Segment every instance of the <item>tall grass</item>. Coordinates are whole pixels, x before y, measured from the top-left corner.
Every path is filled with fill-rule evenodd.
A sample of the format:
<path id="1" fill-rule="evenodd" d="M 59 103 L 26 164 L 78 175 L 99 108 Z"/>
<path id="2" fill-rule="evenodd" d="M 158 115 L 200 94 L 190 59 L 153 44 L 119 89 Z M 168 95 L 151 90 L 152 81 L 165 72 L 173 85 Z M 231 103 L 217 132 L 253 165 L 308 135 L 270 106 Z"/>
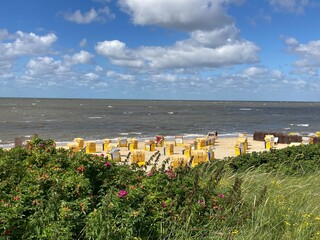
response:
<path id="1" fill-rule="evenodd" d="M 239 234 L 238 239 L 314 239 L 320 239 L 320 210 L 319 206 L 320 194 L 320 189 L 318 188 L 320 181 L 319 173 L 315 173 L 303 176 L 284 176 L 279 174 L 275 175 L 256 172 L 246 173 L 244 177 L 247 189 L 245 194 L 249 197 L 252 190 L 258 185 L 266 185 L 268 189 L 267 197 L 263 204 L 252 216 L 250 223 L 246 224 L 242 229 L 243 234 Z"/>
<path id="2" fill-rule="evenodd" d="M 217 186 L 219 188 L 230 188 L 237 178 L 242 179 L 240 202 L 246 204 L 245 208 L 249 216 L 244 216 L 243 222 L 239 221 L 233 222 L 231 211 L 227 216 L 226 223 L 224 227 L 217 228 L 213 221 L 206 224 L 206 239 L 223 239 L 268 240 L 285 239 L 283 240 L 302 239 L 320 239 L 320 190 L 319 186 L 320 182 L 320 176 L 319 172 L 311 173 L 306 175 L 292 176 L 285 175 L 279 172 L 273 172 L 267 173 L 259 169 L 250 169 L 245 172 L 239 173 L 235 173 L 230 170 L 225 169 Z M 186 223 L 186 227 L 180 228 L 180 233 L 175 233 L 175 239 L 195 239 L 195 236 L 188 235 L 188 229 L 189 223 Z M 203 165 L 203 178 L 209 179 L 211 174 L 210 166 Z M 198 234 L 200 238 L 203 234 L 200 230 Z"/>

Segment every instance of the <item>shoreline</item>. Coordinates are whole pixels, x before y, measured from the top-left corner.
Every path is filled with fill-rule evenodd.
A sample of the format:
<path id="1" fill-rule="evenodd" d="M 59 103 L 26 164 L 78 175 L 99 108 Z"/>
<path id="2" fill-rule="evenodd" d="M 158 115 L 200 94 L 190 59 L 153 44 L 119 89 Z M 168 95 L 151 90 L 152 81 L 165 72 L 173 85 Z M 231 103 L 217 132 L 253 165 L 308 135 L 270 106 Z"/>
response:
<path id="1" fill-rule="evenodd" d="M 85 136 L 81 136 L 75 135 L 74 136 L 67 139 L 59 140 L 52 138 L 45 138 L 40 135 L 42 134 L 38 134 L 38 136 L 42 139 L 51 139 L 55 141 L 57 145 L 57 146 L 61 146 L 66 145 L 68 143 L 73 141 L 73 138 L 80 137 L 84 139 L 86 141 L 93 141 L 97 143 L 97 144 L 101 144 L 106 137 L 107 138 L 109 138 L 114 141 L 117 141 L 118 138 L 122 139 L 123 138 L 131 139 L 133 138 L 138 139 L 139 142 L 142 141 L 154 139 L 154 136 L 148 135 L 144 136 L 138 135 L 140 134 L 134 135 L 132 135 L 128 133 L 129 134 L 120 134 L 115 137 L 114 136 L 110 137 L 106 136 L 105 138 L 100 138 L 95 139 L 93 138 L 86 138 Z M 193 134 L 186 134 L 170 135 L 164 136 L 166 141 L 174 141 L 175 136 L 183 136 L 184 139 L 188 141 L 206 136 L 205 134 L 197 133 Z M 13 136 L 12 140 L 8 141 L 4 141 L 0 140 L 0 148 L 13 148 L 15 144 L 15 139 Z M 236 132 L 232 133 L 227 133 L 219 134 L 218 138 L 237 138 L 239 134 L 242 134 L 239 132 Z M 16 136 L 16 138 L 21 138 L 25 140 L 29 140 L 34 136 L 32 135 L 19 135 L 21 136 Z M 246 134 L 248 137 L 252 137 L 254 133 Z"/>

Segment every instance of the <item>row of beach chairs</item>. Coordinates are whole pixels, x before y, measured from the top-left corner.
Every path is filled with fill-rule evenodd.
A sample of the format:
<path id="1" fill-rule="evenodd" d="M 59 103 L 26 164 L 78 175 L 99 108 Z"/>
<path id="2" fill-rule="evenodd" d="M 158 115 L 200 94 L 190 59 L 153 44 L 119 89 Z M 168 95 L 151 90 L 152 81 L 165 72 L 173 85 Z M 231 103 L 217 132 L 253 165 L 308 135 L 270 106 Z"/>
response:
<path id="1" fill-rule="evenodd" d="M 139 144 L 137 139 L 133 139 L 119 138 L 115 141 L 110 139 L 104 139 L 102 143 L 102 151 L 108 158 L 121 163 L 121 148 L 126 148 L 130 153 L 130 162 L 142 166 L 146 164 L 146 151 L 150 152 L 159 151 L 160 146 L 164 156 L 168 156 L 171 160 L 173 169 L 181 166 L 185 166 L 189 164 L 193 167 L 202 162 L 207 162 L 214 159 L 214 152 L 215 136 L 209 136 L 201 138 L 198 138 L 194 141 L 187 141 L 180 136 L 176 136 L 173 142 L 165 142 L 163 136 L 157 135 L 154 140 L 145 140 L 143 149 L 139 149 Z M 75 138 L 72 142 L 67 145 L 68 148 L 75 152 L 83 151 L 89 154 L 97 154 L 97 144 L 93 141 L 85 141 L 81 138 Z M 179 154 L 175 153 L 175 147 L 179 147 L 181 151 Z"/>

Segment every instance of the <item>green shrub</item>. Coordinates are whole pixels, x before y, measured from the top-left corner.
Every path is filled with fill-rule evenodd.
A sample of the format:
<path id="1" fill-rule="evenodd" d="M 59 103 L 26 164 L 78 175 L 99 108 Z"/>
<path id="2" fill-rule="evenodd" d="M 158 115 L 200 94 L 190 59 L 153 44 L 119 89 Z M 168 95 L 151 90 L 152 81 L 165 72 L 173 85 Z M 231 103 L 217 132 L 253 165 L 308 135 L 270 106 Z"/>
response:
<path id="1" fill-rule="evenodd" d="M 255 229 L 266 239 L 272 239 L 270 233 L 266 229 L 271 227 L 277 230 L 274 234 L 279 239 L 286 235 L 288 240 L 303 236 L 310 238 L 317 236 L 320 228 L 315 221 L 310 228 L 303 228 L 306 221 L 290 221 L 291 226 L 300 226 L 302 230 L 291 235 L 287 225 L 289 210 L 279 204 L 279 200 L 292 197 L 289 186 L 282 191 L 275 188 L 279 185 L 270 184 L 269 178 L 276 178 L 276 182 L 281 181 L 282 174 L 293 174 L 311 173 L 316 171 L 320 153 L 319 146 L 304 146 L 231 158 L 227 161 L 214 161 L 199 165 L 195 168 L 182 168 L 172 171 L 165 163 L 158 168 L 153 164 L 159 159 L 159 153 L 155 153 L 154 157 L 148 161 L 149 166 L 154 166 L 150 172 L 133 165 L 117 164 L 102 156 L 90 155 L 82 152 L 76 153 L 62 149 L 56 149 L 53 141 L 39 139 L 36 135 L 26 148 L 14 148 L 8 151 L 0 150 L 0 237 L 6 239 L 194 239 L 198 238 L 205 239 L 246 239 L 245 231 L 256 240 Z M 320 218 L 317 211 L 311 212 L 315 205 L 303 207 L 298 215 L 309 214 L 316 219 Z M 274 176 L 261 177 L 260 171 L 270 171 Z M 301 205 L 297 196 L 291 206 L 296 208 Z M 314 177 L 312 183 L 308 188 L 310 190 L 319 178 Z M 307 195 L 306 199 L 310 201 L 311 197 Z M 302 187 L 300 194 L 305 194 Z M 272 216 L 272 212 L 280 213 Z M 319 193 L 313 193 L 312 198 Z M 298 177 L 294 176 L 296 182 Z"/>
<path id="2" fill-rule="evenodd" d="M 236 171 L 244 171 L 250 168 L 258 168 L 258 167 L 267 171 L 279 171 L 288 174 L 304 174 L 312 172 L 318 171 L 320 166 L 320 144 L 316 144 L 312 145 L 305 145 L 288 147 L 283 149 L 260 152 L 254 152 L 250 154 L 234 157 L 228 159 L 230 163 L 230 167 Z"/>

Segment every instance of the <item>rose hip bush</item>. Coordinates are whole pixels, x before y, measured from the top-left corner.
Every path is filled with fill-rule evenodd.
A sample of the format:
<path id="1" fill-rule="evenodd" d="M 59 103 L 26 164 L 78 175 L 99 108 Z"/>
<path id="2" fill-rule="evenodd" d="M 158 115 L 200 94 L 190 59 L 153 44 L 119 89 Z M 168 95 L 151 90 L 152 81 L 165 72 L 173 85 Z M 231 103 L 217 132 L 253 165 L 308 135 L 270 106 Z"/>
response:
<path id="1" fill-rule="evenodd" d="M 160 167 L 153 166 L 152 170 L 147 172 L 142 168 L 132 165 L 116 163 L 106 157 L 86 154 L 82 152 L 76 153 L 63 149 L 56 149 L 54 142 L 50 140 L 43 140 L 35 136 L 25 148 L 18 147 L 10 150 L 0 150 L 0 237 L 6 239 L 156 239 L 179 238 L 179 234 L 183 229 L 188 232 L 189 236 L 209 237 L 208 224 L 217 230 L 231 224 L 238 225 L 250 218 L 252 210 L 244 201 L 241 196 L 241 180 L 237 179 L 233 186 L 218 185 L 225 171 L 223 162 L 214 162 L 201 165 L 193 169 L 188 168 L 172 170 L 164 164 Z"/>

